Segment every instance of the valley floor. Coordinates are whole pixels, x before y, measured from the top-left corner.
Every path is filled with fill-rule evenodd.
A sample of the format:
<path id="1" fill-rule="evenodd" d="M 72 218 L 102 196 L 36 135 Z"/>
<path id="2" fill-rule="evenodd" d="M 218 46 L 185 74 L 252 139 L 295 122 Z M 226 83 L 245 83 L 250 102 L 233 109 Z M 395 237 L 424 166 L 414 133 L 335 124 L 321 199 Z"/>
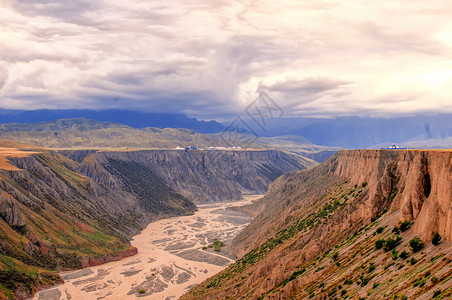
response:
<path id="1" fill-rule="evenodd" d="M 229 251 L 228 246 L 237 233 L 245 227 L 252 219 L 246 214 L 225 209 L 228 207 L 247 204 L 257 196 L 249 196 L 246 201 L 200 205 L 198 212 L 191 216 L 185 216 L 166 219 L 152 223 L 132 240 L 132 245 L 138 248 L 138 254 L 123 260 L 81 270 L 61 273 L 66 283 L 39 293 L 33 298 L 38 300 L 115 299 L 131 298 L 158 299 L 177 299 L 192 287 L 222 270 L 234 260 L 234 255 Z M 220 242 L 224 242 L 224 246 L 220 247 Z"/>

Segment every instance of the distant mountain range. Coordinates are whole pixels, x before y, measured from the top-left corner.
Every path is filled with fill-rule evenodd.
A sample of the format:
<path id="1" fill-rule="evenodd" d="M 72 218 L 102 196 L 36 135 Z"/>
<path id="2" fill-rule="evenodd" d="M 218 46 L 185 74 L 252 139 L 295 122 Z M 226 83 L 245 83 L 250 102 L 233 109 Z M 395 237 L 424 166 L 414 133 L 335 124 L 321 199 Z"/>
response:
<path id="1" fill-rule="evenodd" d="M 29 111 L 7 110 L 0 110 L 0 124 L 11 123 L 32 123 L 54 121 L 59 119 L 76 118 L 82 118 L 91 119 L 103 122 L 112 122 L 127 125 L 131 127 L 138 128 L 152 127 L 161 128 L 186 128 L 194 130 L 200 133 L 217 133 L 224 129 L 223 125 L 215 121 L 203 121 L 188 117 L 182 114 L 168 113 L 150 113 L 122 110 L 104 110 L 100 111 L 88 110 L 39 110 Z"/>
<path id="2" fill-rule="evenodd" d="M 330 146 L 348 148 L 373 148 L 381 144 L 387 143 L 392 144 L 402 144 L 410 142 L 410 146 L 416 147 L 419 141 L 425 141 L 419 144 L 433 146 L 444 146 L 444 143 L 438 141 L 452 137 L 452 114 L 443 114 L 430 116 L 420 115 L 406 117 L 384 118 L 358 117 L 345 117 L 328 119 L 320 118 L 282 118 L 273 120 L 266 130 L 265 136 L 297 135 L 302 136 L 317 145 Z M 430 140 L 436 140 L 434 145 L 428 142 Z"/>
<path id="3" fill-rule="evenodd" d="M 263 129 L 256 125 L 253 120 L 244 120 L 248 128 L 241 132 L 250 133 L 254 131 L 261 137 L 270 137 L 291 136 L 298 144 L 301 139 L 305 142 L 328 147 L 357 148 L 377 148 L 382 145 L 395 144 L 409 147 L 436 148 L 446 147 L 451 144 L 447 139 L 452 137 L 452 114 L 442 114 L 440 115 L 418 115 L 406 117 L 383 118 L 363 117 L 341 117 L 328 119 L 324 118 L 275 118 L 266 123 L 266 127 Z M 82 118 L 125 125 L 134 128 L 141 129 L 149 127 L 164 129 L 165 128 L 183 128 L 190 129 L 202 134 L 217 134 L 229 128 L 229 123 L 222 124 L 216 121 L 203 121 L 180 114 L 166 113 L 146 113 L 123 110 L 106 110 L 102 111 L 86 110 L 46 110 L 24 111 L 0 110 L 0 124 L 15 123 L 24 124 L 28 123 L 51 122 L 62 119 L 69 119 Z"/>
<path id="4" fill-rule="evenodd" d="M 197 148 L 216 147 L 230 147 L 220 133 L 210 134 L 202 134 L 190 129 L 178 128 L 167 128 L 163 129 L 151 127 L 140 129 L 121 124 L 78 118 L 80 119 L 64 119 L 53 121 L 21 124 L 17 123 L 0 124 L 0 139 L 9 140 L 46 148 L 83 149 L 156 149 L 173 149 L 179 147 L 184 148 L 190 146 Z M 311 159 L 321 161 L 339 149 L 334 148 L 318 146 L 299 136 L 282 136 L 280 137 L 251 137 L 252 143 L 245 148 L 255 149 L 281 150 L 303 156 L 306 161 L 305 166 L 311 166 L 316 165 Z M 316 154 L 325 151 L 334 151 L 324 154 Z M 248 137 L 243 134 L 244 140 Z"/>

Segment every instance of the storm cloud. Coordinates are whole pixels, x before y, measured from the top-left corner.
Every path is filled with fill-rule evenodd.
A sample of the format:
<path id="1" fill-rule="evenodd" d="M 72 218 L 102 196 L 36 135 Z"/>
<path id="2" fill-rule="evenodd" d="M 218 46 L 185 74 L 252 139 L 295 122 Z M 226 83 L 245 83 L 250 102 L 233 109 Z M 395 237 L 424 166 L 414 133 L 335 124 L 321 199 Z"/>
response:
<path id="1" fill-rule="evenodd" d="M 438 0 L 428 1 L 396 0 L 369 1 L 307 0 L 260 1 L 208 0 L 129 1 L 45 0 L 32 1 L 3 0 L 0 7 L 0 109 L 78 108 L 99 109 L 124 108 L 145 111 L 165 111 L 178 112 L 201 118 L 221 118 L 239 114 L 264 90 L 290 116 L 332 116 L 365 115 L 383 116 L 452 111 L 452 3 Z"/>

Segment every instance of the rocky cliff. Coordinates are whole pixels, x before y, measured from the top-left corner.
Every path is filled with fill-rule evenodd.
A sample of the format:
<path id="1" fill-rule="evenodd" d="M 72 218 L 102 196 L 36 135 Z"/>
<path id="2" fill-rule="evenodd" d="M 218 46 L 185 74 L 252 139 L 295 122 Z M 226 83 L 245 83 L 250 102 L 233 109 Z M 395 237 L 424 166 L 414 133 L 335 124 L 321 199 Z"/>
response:
<path id="1" fill-rule="evenodd" d="M 124 167 L 122 176 L 109 175 L 108 180 L 97 180 L 93 172 L 93 178 L 76 172 L 80 164 L 56 152 L 43 149 L 35 149 L 31 152 L 13 148 L 17 145 L 0 142 L 0 155 L 5 161 L 0 167 L 0 298 L 11 297 L 22 299 L 32 295 L 37 289 L 60 282 L 60 278 L 54 271 L 64 269 L 80 268 L 103 263 L 135 254 L 137 250 L 128 243 L 130 237 L 137 233 L 151 221 L 159 218 L 190 214 L 197 209 L 193 203 L 167 186 L 161 179 L 138 164 Z M 117 170 L 124 166 L 118 165 Z"/>
<path id="2" fill-rule="evenodd" d="M 117 185 L 117 180 L 112 177 L 121 178 L 121 181 L 129 181 L 129 186 L 133 185 L 135 190 L 143 186 L 140 181 L 141 176 L 137 170 L 154 175 L 167 184 L 170 188 L 196 203 L 242 199 L 242 194 L 262 194 L 266 192 L 270 183 L 285 172 L 294 171 L 305 169 L 304 162 L 299 156 L 286 153 L 281 151 L 267 150 L 245 151 L 204 151 L 192 150 L 188 151 L 172 150 L 113 151 L 64 151 L 63 153 L 72 159 L 80 162 L 77 171 L 104 185 L 113 187 Z"/>
<path id="3" fill-rule="evenodd" d="M 266 196 L 255 204 L 240 209 L 254 214 L 256 219 L 235 239 L 233 247 L 240 259 L 224 271 L 204 282 L 185 295 L 182 299 L 237 299 L 241 298 L 258 299 L 332 299 L 336 298 L 369 299 L 431 299 L 450 298 L 452 293 L 452 235 L 452 151 L 417 151 L 358 150 L 340 152 L 315 168 L 283 175 L 272 183 Z"/>

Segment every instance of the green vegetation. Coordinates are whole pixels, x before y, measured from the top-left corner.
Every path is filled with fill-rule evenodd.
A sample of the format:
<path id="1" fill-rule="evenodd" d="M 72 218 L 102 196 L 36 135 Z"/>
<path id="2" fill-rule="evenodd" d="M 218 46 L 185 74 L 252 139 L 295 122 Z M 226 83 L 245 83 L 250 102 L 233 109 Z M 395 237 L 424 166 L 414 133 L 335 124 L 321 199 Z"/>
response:
<path id="1" fill-rule="evenodd" d="M 403 221 L 405 222 L 401 222 L 400 225 L 400 229 L 403 233 L 404 232 L 411 228 L 411 227 L 413 223 L 414 222 L 407 221 Z"/>
<path id="2" fill-rule="evenodd" d="M 405 251 L 405 250 L 401 252 L 399 256 L 401 259 L 406 259 L 408 256 L 409 255 L 407 251 Z"/>
<path id="3" fill-rule="evenodd" d="M 144 294 L 146 291 L 144 289 L 140 289 L 142 290 L 139 290 L 139 294 Z"/>
<path id="4" fill-rule="evenodd" d="M 399 234 L 400 234 L 400 228 L 398 226 L 394 226 L 393 230 L 392 228 L 392 233 Z"/>
<path id="5" fill-rule="evenodd" d="M 396 236 L 396 238 L 395 239 L 390 237 L 386 240 L 383 248 L 385 252 L 389 252 L 390 251 L 400 244 L 402 239 L 400 236 Z"/>
<path id="6" fill-rule="evenodd" d="M 220 241 L 216 239 L 215 238 L 213 243 L 208 245 L 209 246 L 203 246 L 202 248 L 203 250 L 207 250 L 209 248 L 214 248 L 214 251 L 220 252 L 222 247 L 225 245 L 224 242 Z"/>
<path id="7" fill-rule="evenodd" d="M 376 230 L 377 233 L 380 234 L 382 233 L 385 227 L 378 227 Z"/>
<path id="8" fill-rule="evenodd" d="M 442 291 L 438 289 L 439 290 L 435 290 L 433 294 L 433 298 L 435 298 L 441 295 Z"/>
<path id="9" fill-rule="evenodd" d="M 378 250 L 384 247 L 385 243 L 385 240 L 384 239 L 380 239 L 376 241 L 375 242 L 375 249 Z"/>
<path id="10" fill-rule="evenodd" d="M 433 236 L 432 240 L 432 244 L 436 246 L 438 246 L 440 243 L 442 237 L 441 237 L 439 233 L 435 233 Z"/>
<path id="11" fill-rule="evenodd" d="M 415 253 L 420 251 L 424 246 L 424 244 L 420 238 L 418 237 L 416 237 L 411 240 L 410 240 L 409 244 L 412 249 Z"/>

